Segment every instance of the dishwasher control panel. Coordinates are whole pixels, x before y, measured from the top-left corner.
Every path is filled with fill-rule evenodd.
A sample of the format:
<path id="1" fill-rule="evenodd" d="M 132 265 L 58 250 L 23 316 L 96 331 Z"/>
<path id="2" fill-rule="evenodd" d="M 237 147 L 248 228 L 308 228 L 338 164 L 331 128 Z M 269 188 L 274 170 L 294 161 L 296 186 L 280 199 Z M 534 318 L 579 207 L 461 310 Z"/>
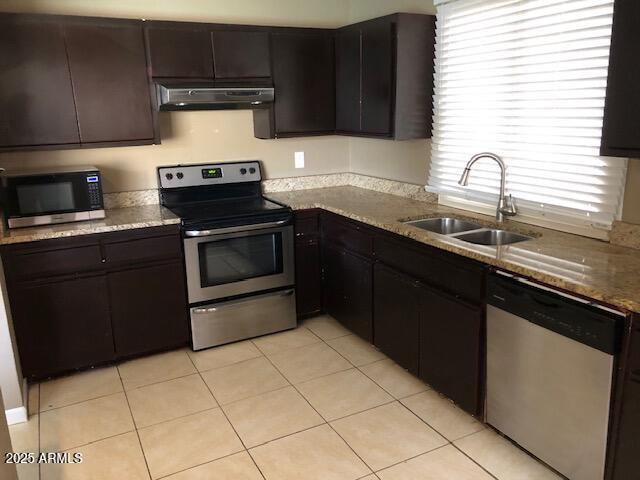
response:
<path id="1" fill-rule="evenodd" d="M 556 293 L 547 288 L 538 288 L 530 283 L 521 281 L 498 274 L 491 274 L 488 283 L 488 304 L 516 315 L 542 327 L 589 346 L 610 354 L 615 354 L 619 349 L 620 340 L 623 326 L 623 314 L 603 309 L 581 300 L 570 298 L 561 292 Z"/>

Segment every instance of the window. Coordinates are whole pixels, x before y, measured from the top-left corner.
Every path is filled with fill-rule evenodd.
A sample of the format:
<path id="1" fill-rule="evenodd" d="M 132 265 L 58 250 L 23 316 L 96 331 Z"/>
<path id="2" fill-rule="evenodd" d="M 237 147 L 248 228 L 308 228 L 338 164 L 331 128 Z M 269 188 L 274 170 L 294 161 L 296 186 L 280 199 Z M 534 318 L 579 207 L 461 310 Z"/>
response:
<path id="1" fill-rule="evenodd" d="M 600 157 L 599 152 L 606 87 L 613 8 L 613 0 L 437 0 L 437 33 L 432 158 L 427 190 L 439 193 L 441 203 L 488 213 L 494 213 L 498 197 L 500 177 L 497 165 L 489 159 L 479 160 L 471 171 L 468 188 L 457 184 L 466 163 L 473 154 L 488 151 L 501 156 L 507 165 L 507 194 L 512 193 L 519 210 L 518 220 L 605 239 L 612 223 L 620 215 L 627 163 L 627 159 Z"/>

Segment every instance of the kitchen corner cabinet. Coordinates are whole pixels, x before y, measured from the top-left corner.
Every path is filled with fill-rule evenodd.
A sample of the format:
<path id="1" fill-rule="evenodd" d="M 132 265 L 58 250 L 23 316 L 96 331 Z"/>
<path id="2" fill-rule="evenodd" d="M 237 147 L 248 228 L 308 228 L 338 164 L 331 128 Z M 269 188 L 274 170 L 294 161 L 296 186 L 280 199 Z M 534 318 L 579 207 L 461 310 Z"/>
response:
<path id="1" fill-rule="evenodd" d="M 271 35 L 273 80 L 275 92 L 275 100 L 273 106 L 268 109 L 254 111 L 255 136 L 259 138 L 275 138 L 308 135 L 333 134 L 335 130 L 335 86 L 334 63 L 334 43 L 332 31 L 309 29 L 276 29 Z"/>
<path id="2" fill-rule="evenodd" d="M 19 14 L 0 14 L 0 55 L 3 73 L 0 77 L 0 150 L 22 150 L 151 144 L 157 140 L 142 31 L 142 21 Z"/>
<path id="3" fill-rule="evenodd" d="M 638 45 L 640 45 L 640 3 L 636 0 L 615 0 L 606 96 L 600 154 L 608 156 L 631 157 L 640 157 L 640 105 L 640 64 L 638 60 Z"/>
<path id="4" fill-rule="evenodd" d="M 323 309 L 350 330 L 370 342 L 408 371 L 419 377 L 473 415 L 480 416 L 482 412 L 483 373 L 486 265 L 437 249 L 389 232 L 383 231 L 325 211 L 320 214 L 323 282 Z"/>
<path id="5" fill-rule="evenodd" d="M 435 16 L 428 15 L 399 13 L 363 22 L 338 29 L 336 33 L 336 129 L 338 133 L 401 140 L 431 137 L 431 128 L 435 31 Z"/>
<path id="6" fill-rule="evenodd" d="M 295 246 L 296 292 L 296 305 L 298 318 L 306 317 L 318 313 L 322 310 L 322 287 L 320 253 L 319 224 L 319 214 L 317 210 L 303 210 L 294 212 Z"/>
<path id="7" fill-rule="evenodd" d="M 1 249 L 14 328 L 24 377 L 38 379 L 137 355 L 187 344 L 189 332 L 180 235 L 177 226 L 169 226 L 50 240 L 5 246 Z"/>

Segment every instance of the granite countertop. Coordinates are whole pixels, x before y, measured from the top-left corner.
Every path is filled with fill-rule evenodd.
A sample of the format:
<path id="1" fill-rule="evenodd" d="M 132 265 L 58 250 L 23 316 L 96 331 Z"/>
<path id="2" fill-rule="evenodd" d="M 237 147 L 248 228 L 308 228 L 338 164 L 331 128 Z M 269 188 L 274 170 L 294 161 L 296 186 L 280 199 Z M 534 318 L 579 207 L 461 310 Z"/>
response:
<path id="1" fill-rule="evenodd" d="M 489 264 L 614 306 L 640 313 L 640 250 L 612 245 L 606 242 L 507 220 L 501 228 L 534 236 L 533 240 L 499 247 L 476 245 L 426 231 L 400 222 L 407 220 L 432 217 L 447 216 L 473 220 L 486 226 L 495 226 L 495 220 L 489 216 L 355 187 L 347 186 L 266 194 L 268 197 L 297 209 L 321 208 L 385 230 L 393 232 L 432 246 Z"/>
<path id="2" fill-rule="evenodd" d="M 9 229 L 3 226 L 0 232 L 0 245 L 12 244 L 57 238 L 141 228 L 175 224 L 180 223 L 180 219 L 167 209 L 156 204 L 106 210 L 106 217 L 103 219 L 53 225 L 30 227 L 25 228 Z"/>

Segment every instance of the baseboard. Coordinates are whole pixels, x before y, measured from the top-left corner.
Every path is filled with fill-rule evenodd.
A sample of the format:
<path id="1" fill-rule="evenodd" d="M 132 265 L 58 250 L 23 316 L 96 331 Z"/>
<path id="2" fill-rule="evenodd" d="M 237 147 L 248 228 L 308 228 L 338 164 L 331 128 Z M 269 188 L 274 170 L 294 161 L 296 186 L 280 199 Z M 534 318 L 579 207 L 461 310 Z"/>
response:
<path id="1" fill-rule="evenodd" d="M 5 410 L 6 420 L 7 418 L 7 424 L 10 425 L 27 422 L 28 418 L 27 412 L 27 408 L 24 406 L 12 409 Z"/>

